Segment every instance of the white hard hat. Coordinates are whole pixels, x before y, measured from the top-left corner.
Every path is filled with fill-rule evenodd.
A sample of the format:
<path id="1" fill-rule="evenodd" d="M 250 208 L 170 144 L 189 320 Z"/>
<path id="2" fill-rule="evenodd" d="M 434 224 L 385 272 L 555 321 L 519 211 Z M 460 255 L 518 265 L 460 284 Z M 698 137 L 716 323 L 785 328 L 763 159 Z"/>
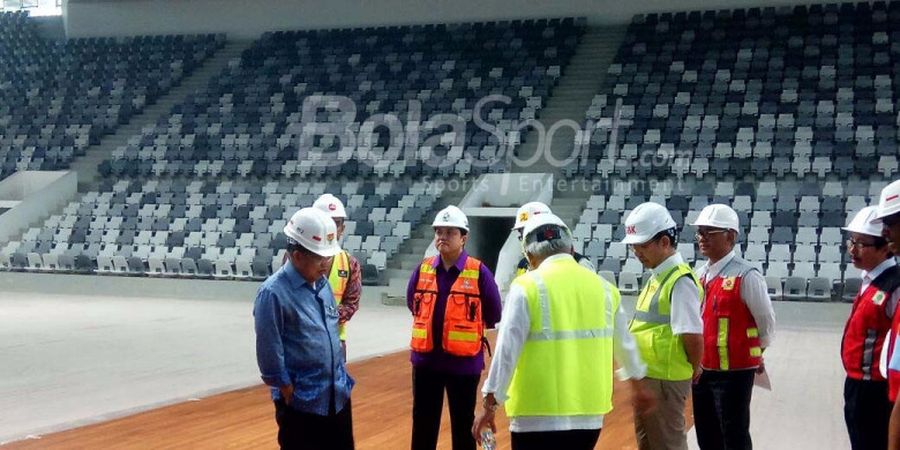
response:
<path id="1" fill-rule="evenodd" d="M 873 223 L 873 219 L 877 216 L 878 210 L 878 206 L 868 206 L 861 209 L 853 218 L 846 227 L 841 228 L 849 232 L 864 234 L 877 237 L 881 237 L 882 229 L 882 225 L 878 223 Z"/>
<path id="2" fill-rule="evenodd" d="M 625 244 L 642 244 L 649 241 L 660 232 L 676 227 L 677 225 L 666 208 L 656 203 L 650 202 L 639 204 L 629 215 L 625 221 L 625 226 L 626 236 L 621 242 Z"/>
<path id="3" fill-rule="evenodd" d="M 545 203 L 534 201 L 536 202 L 530 202 L 523 205 L 517 210 L 515 224 L 513 228 L 515 230 L 519 230 L 523 229 L 529 220 L 537 216 L 544 214 L 550 214 L 552 213 L 549 207 Z"/>
<path id="4" fill-rule="evenodd" d="M 568 226 L 559 217 L 552 213 L 545 213 L 536 216 L 528 220 L 523 229 L 523 236 L 527 239 L 528 236 L 538 228 L 544 225 L 556 225 L 564 229 L 568 232 L 569 230 Z"/>
<path id="5" fill-rule="evenodd" d="M 896 180 L 885 187 L 881 191 L 877 214 L 875 218 L 876 223 L 881 223 L 882 218 L 895 214 L 900 213 L 900 180 Z"/>
<path id="6" fill-rule="evenodd" d="M 331 194 L 323 194 L 314 202 L 313 207 L 318 209 L 324 212 L 333 218 L 342 218 L 346 219 L 347 215 L 343 203 L 335 196 Z"/>
<path id="7" fill-rule="evenodd" d="M 702 209 L 697 218 L 691 225 L 695 227 L 704 226 L 733 230 L 739 232 L 740 230 L 738 214 L 729 206 L 722 204 L 710 204 Z"/>
<path id="8" fill-rule="evenodd" d="M 454 227 L 462 229 L 468 232 L 469 231 L 468 220 L 465 214 L 457 207 L 453 205 L 450 205 L 438 212 L 431 227 Z"/>
<path id="9" fill-rule="evenodd" d="M 324 257 L 330 257 L 339 253 L 341 249 L 338 243 L 336 225 L 331 217 L 317 208 L 308 207 L 299 210 L 293 215 L 283 230 L 286 236 L 308 250 Z"/>

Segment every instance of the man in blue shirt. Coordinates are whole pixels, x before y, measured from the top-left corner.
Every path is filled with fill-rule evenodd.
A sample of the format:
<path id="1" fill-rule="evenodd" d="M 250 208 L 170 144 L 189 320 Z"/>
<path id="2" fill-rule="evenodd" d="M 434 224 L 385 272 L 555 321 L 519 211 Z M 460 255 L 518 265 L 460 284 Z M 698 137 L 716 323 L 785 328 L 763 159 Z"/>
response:
<path id="1" fill-rule="evenodd" d="M 305 208 L 295 213 L 283 230 L 287 238 L 288 263 L 266 280 L 258 291 L 254 307 L 257 359 L 263 381 L 270 386 L 279 428 L 278 441 L 282 449 L 341 450 L 354 448 L 350 394 L 354 382 L 347 372 L 342 355 L 338 331 L 338 312 L 332 291 L 326 277 L 331 265 L 331 258 L 340 251 L 334 221 L 322 211 L 312 208 Z"/>

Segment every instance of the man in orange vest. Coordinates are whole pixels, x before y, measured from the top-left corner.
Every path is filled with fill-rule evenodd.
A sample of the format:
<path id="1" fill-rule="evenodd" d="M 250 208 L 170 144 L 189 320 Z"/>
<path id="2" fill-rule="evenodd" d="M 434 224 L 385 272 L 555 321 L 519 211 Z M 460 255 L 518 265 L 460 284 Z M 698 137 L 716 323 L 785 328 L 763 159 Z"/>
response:
<path id="1" fill-rule="evenodd" d="M 474 419 L 477 388 L 484 365 L 483 351 L 484 329 L 493 327 L 500 320 L 501 310 L 500 294 L 492 273 L 483 263 L 467 254 L 464 247 L 468 237 L 469 228 L 466 216 L 459 208 L 451 205 L 439 212 L 434 220 L 435 246 L 440 254 L 425 259 L 412 274 L 407 289 L 407 304 L 413 315 L 411 346 L 411 360 L 413 367 L 413 420 L 411 449 L 416 450 L 434 450 L 437 444 L 445 390 L 448 398 L 453 450 L 475 450 L 475 441 L 469 430 Z"/>
<path id="2" fill-rule="evenodd" d="M 347 323 L 358 310 L 362 286 L 360 265 L 357 259 L 345 250 L 343 250 L 333 257 L 328 279 L 338 305 L 339 319 L 339 335 L 344 357 L 346 361 L 346 329 Z M 337 237 L 340 242 L 345 230 L 345 222 L 347 215 L 343 203 L 335 196 L 331 194 L 323 194 L 314 202 L 313 207 L 326 213 L 333 219 L 337 228 Z"/>
<path id="3" fill-rule="evenodd" d="M 844 389 L 844 412 L 851 445 L 854 450 L 878 448 L 886 448 L 889 421 L 892 406 L 888 397 L 888 384 L 880 369 L 884 339 L 890 328 L 900 294 L 900 271 L 885 240 L 881 235 L 881 224 L 871 223 L 877 214 L 877 206 L 868 206 L 859 211 L 844 230 L 848 232 L 847 250 L 854 266 L 862 271 L 862 286 L 856 297 L 844 331 L 841 349 L 842 362 L 847 373 Z"/>
<path id="4" fill-rule="evenodd" d="M 701 361 L 702 372 L 693 386 L 693 408 L 698 444 L 701 449 L 751 450 L 753 445 L 749 431 L 751 397 L 755 373 L 763 371 L 762 353 L 774 338 L 775 316 L 765 281 L 759 271 L 733 251 L 740 230 L 738 214 L 726 204 L 713 204 L 703 208 L 694 224 L 700 251 L 709 260 L 695 272 L 704 287 L 704 298 L 701 312 L 703 324 L 703 355 Z"/>

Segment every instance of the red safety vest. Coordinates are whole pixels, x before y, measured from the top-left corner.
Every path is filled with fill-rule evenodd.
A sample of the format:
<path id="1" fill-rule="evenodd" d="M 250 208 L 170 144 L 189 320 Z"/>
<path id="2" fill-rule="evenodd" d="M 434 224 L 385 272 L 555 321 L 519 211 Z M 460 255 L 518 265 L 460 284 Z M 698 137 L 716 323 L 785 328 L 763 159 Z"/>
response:
<path id="1" fill-rule="evenodd" d="M 753 316 L 741 297 L 741 285 L 743 277 L 749 272 L 756 269 L 740 257 L 734 256 L 712 280 L 706 280 L 704 301 L 702 307 L 704 349 L 701 365 L 704 369 L 724 371 L 755 368 L 759 366 L 762 353 L 757 325 Z"/>
<path id="2" fill-rule="evenodd" d="M 882 351 L 886 334 L 891 328 L 892 323 L 886 308 L 889 295 L 881 289 L 873 282 L 861 293 L 856 296 L 850 315 L 845 326 L 842 342 L 841 351 L 843 365 L 849 378 L 859 380 L 874 380 L 881 381 L 885 379 L 880 372 L 880 352 Z"/>
<path id="3" fill-rule="evenodd" d="M 470 256 L 465 261 L 464 268 L 452 286 L 446 304 L 443 324 L 442 349 L 449 354 L 457 356 L 476 356 L 482 348 L 483 331 L 482 310 L 480 291 L 478 285 L 481 262 L 477 259 Z M 436 266 L 439 260 L 437 255 L 423 261 L 420 266 L 418 280 L 415 290 L 413 302 L 414 323 L 412 328 L 411 349 L 416 352 L 427 353 L 433 350 L 432 322 L 438 291 Z"/>

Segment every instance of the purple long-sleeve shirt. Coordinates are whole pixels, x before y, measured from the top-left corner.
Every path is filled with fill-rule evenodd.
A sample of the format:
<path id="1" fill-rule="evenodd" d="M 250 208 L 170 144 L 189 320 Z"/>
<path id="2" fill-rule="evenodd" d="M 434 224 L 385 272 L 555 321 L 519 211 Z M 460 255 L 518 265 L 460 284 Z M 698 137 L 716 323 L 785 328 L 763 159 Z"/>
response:
<path id="1" fill-rule="evenodd" d="M 442 345 L 443 323 L 447 299 L 450 289 L 464 268 L 468 254 L 464 249 L 455 265 L 446 271 L 438 254 L 436 262 L 438 294 L 434 308 L 434 314 L 432 324 L 432 335 L 434 339 L 433 351 L 426 353 L 411 351 L 410 361 L 415 367 L 457 375 L 479 375 L 484 368 L 483 350 L 473 357 L 461 357 L 448 354 L 443 351 Z M 494 327 L 496 323 L 500 321 L 502 308 L 499 290 L 491 271 L 482 263 L 479 270 L 479 291 L 481 296 L 482 318 L 486 329 Z M 414 295 L 419 276 L 418 266 L 413 272 L 407 287 L 407 301 L 408 307 L 412 313 Z"/>

